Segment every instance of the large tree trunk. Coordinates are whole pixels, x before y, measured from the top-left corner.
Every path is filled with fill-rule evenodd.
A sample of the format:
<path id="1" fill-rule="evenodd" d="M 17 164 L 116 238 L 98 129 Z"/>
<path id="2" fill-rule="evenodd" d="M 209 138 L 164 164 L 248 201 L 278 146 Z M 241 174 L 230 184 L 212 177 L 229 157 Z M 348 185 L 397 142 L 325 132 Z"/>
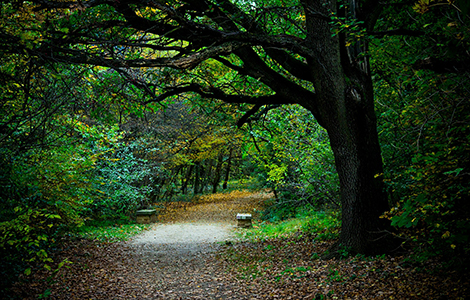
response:
<path id="1" fill-rule="evenodd" d="M 330 25 L 326 19 L 312 16 L 307 21 L 309 35 L 307 40 L 311 49 L 315 49 L 315 57 L 309 61 L 315 92 L 318 97 L 314 103 L 306 101 L 305 107 L 316 113 L 315 116 L 328 133 L 340 182 L 342 211 L 342 229 L 337 246 L 343 247 L 354 253 L 369 254 L 386 251 L 389 246 L 389 238 L 382 238 L 387 236 L 388 223 L 379 217 L 388 209 L 388 202 L 382 179 L 383 167 L 380 148 L 376 128 L 376 118 L 374 109 L 373 88 L 370 75 L 367 68 L 367 64 L 352 59 L 346 47 L 342 48 L 341 36 L 331 36 Z M 329 8 L 320 1 L 316 0 L 308 0 L 303 4 L 308 7 L 308 11 L 314 13 L 319 11 L 327 15 L 336 9 L 334 1 Z"/>
<path id="2" fill-rule="evenodd" d="M 331 115 L 324 119 L 324 125 L 327 130 L 334 155 L 336 168 L 339 176 L 341 194 L 342 214 L 342 228 L 338 246 L 343 247 L 354 253 L 370 254 L 387 252 L 390 246 L 388 221 L 379 217 L 389 209 L 387 196 L 384 191 L 383 176 L 383 165 L 376 127 L 376 119 L 373 107 L 373 95 L 372 86 L 365 77 L 361 80 L 354 80 L 355 86 L 348 85 L 344 78 L 338 78 L 337 81 L 344 81 L 344 89 L 340 89 L 324 95 L 323 104 L 329 103 L 323 109 L 336 110 L 337 116 Z M 337 108 L 332 108 L 330 104 L 336 102 Z"/>
<path id="3" fill-rule="evenodd" d="M 376 130 L 375 116 L 369 112 L 367 106 L 360 102 L 365 101 L 371 101 L 366 99 L 357 100 L 354 94 L 344 95 L 347 114 L 341 117 L 347 119 L 347 122 L 333 120 L 327 127 L 331 145 L 334 153 L 336 166 L 340 182 L 342 210 L 342 229 L 338 245 L 357 253 L 370 254 L 388 251 L 388 239 L 383 237 L 388 236 L 388 223 L 379 217 L 388 209 L 387 197 L 384 191 L 382 158 Z M 366 85 L 362 89 L 366 91 L 371 88 Z"/>

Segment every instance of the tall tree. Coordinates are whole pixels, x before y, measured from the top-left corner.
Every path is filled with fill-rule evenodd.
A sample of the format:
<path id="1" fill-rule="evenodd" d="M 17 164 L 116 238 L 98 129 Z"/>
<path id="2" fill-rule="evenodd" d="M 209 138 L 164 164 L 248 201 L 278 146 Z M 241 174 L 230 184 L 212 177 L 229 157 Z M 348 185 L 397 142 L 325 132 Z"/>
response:
<path id="1" fill-rule="evenodd" d="M 14 2 L 2 5 L 2 12 L 26 10 L 45 14 L 41 28 L 22 28 L 23 31 L 42 32 L 33 42 L 27 35 L 18 35 L 16 31 L 1 30 L 2 40 L 9 41 L 0 45 L 12 51 L 27 51 L 44 59 L 60 62 L 112 68 L 130 82 L 146 91 L 148 97 L 143 103 L 157 103 L 169 98 L 191 93 L 209 101 L 216 99 L 238 105 L 243 114 L 238 125 L 242 125 L 261 110 L 268 110 L 280 104 L 297 104 L 309 110 L 328 133 L 340 181 L 342 210 L 342 229 L 339 244 L 353 252 L 366 254 L 384 250 L 387 245 L 383 240 L 388 224 L 378 217 L 388 209 L 387 197 L 383 190 L 381 153 L 377 135 L 372 83 L 366 51 L 368 42 L 358 39 L 364 31 L 372 31 L 384 6 L 375 0 L 352 0 L 347 3 L 339 3 L 334 0 L 239 1 L 217 0 L 148 1 L 144 0 L 124 1 L 102 0 L 76 1 L 38 1 Z M 11 42 L 18 44 L 17 49 L 10 46 Z"/>

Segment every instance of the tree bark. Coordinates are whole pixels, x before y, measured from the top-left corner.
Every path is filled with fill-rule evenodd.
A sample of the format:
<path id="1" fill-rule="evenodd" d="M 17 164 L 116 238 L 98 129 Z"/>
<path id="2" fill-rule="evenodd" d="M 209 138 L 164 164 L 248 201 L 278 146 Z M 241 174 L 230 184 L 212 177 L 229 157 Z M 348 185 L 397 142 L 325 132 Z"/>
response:
<path id="1" fill-rule="evenodd" d="M 330 26 L 327 20 L 312 16 L 307 21 L 309 35 L 306 40 L 315 53 L 315 59 L 310 59 L 309 64 L 317 98 L 315 103 L 306 101 L 303 106 L 313 112 L 317 111 L 316 117 L 327 131 L 330 139 L 340 183 L 342 211 L 342 228 L 339 240 L 332 252 L 339 247 L 343 247 L 352 253 L 372 254 L 382 252 L 390 246 L 388 237 L 389 224 L 379 217 L 388 209 L 388 202 L 383 183 L 383 166 L 376 128 L 376 118 L 374 108 L 373 88 L 370 74 L 367 69 L 368 64 L 363 62 L 351 61 L 351 57 L 346 48 L 341 48 L 340 36 L 331 36 Z M 331 11 L 336 11 L 334 0 L 329 8 L 316 0 L 307 0 L 305 4 L 310 12 L 321 12 L 326 15 Z"/>
<path id="2" fill-rule="evenodd" d="M 187 187 L 189 183 L 194 166 L 194 165 L 191 164 L 188 168 L 185 178 L 183 178 L 183 181 L 181 189 L 182 190 L 182 194 L 186 194 L 187 192 Z"/>
<path id="3" fill-rule="evenodd" d="M 230 148 L 229 155 L 228 159 L 227 164 L 224 181 L 222 188 L 225 190 L 226 188 L 227 190 L 229 177 L 231 166 L 232 156 L 233 152 L 233 148 Z"/>
<path id="4" fill-rule="evenodd" d="M 202 180 L 202 183 L 200 193 L 203 193 L 206 189 L 207 186 L 211 183 L 211 179 L 212 171 L 214 164 L 214 159 L 209 159 L 207 165 L 207 167 L 202 169 L 203 173 L 201 176 Z"/>
<path id="5" fill-rule="evenodd" d="M 200 177 L 200 173 L 201 167 L 199 162 L 195 164 L 195 174 L 194 178 L 193 193 L 195 195 L 199 193 Z"/>
<path id="6" fill-rule="evenodd" d="M 212 187 L 212 192 L 213 194 L 217 193 L 217 188 L 219 184 L 220 180 L 220 175 L 222 167 L 223 161 L 223 153 L 222 151 L 219 155 L 213 178 Z"/>
<path id="7" fill-rule="evenodd" d="M 374 116 L 367 112 L 367 108 L 359 104 L 354 95 L 344 95 L 345 103 L 347 113 L 344 117 L 349 120 L 346 127 L 343 122 L 328 122 L 328 132 L 332 149 L 334 153 L 336 166 L 340 181 L 342 212 L 342 228 L 338 245 L 345 248 L 354 253 L 371 254 L 385 252 L 389 246 L 387 237 L 383 239 L 383 244 L 380 240 L 388 235 L 388 223 L 379 217 L 389 209 L 383 183 L 383 168 L 378 137 L 374 124 L 376 123 Z M 364 85 L 364 90 L 371 89 Z"/>

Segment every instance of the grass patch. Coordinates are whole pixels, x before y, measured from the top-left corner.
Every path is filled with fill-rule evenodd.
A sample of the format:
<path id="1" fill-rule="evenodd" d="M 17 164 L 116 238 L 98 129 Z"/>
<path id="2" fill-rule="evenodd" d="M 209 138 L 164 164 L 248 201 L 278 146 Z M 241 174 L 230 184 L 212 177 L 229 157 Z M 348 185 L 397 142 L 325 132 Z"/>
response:
<path id="1" fill-rule="evenodd" d="M 92 221 L 74 230 L 74 232 L 77 236 L 89 239 L 94 239 L 107 242 L 111 242 L 124 241 L 129 239 L 134 236 L 151 227 L 151 224 L 137 224 L 132 222 L 126 221 L 111 221 Z"/>
<path id="2" fill-rule="evenodd" d="M 261 189 L 262 185 L 257 178 L 253 177 L 247 177 L 249 178 L 233 179 L 228 181 L 227 189 L 225 190 L 219 190 L 222 192 L 231 192 L 235 190 L 242 190 L 257 191 Z"/>
<path id="3" fill-rule="evenodd" d="M 314 235 L 316 240 L 330 240 L 338 237 L 341 223 L 339 213 L 335 211 L 317 211 L 305 209 L 298 214 L 297 217 L 278 222 L 258 221 L 254 221 L 253 228 L 241 230 L 238 233 L 241 238 L 253 241 L 281 238 L 287 238 L 295 234 L 304 233 Z"/>

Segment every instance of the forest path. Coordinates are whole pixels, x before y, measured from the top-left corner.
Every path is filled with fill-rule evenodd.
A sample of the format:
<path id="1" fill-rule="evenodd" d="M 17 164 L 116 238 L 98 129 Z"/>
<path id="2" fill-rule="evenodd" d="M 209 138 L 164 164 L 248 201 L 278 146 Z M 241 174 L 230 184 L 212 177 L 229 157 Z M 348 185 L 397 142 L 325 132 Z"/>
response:
<path id="1" fill-rule="evenodd" d="M 153 225 L 151 229 L 126 242 L 105 242 L 87 239 L 68 239 L 55 258 L 57 262 L 67 259 L 73 262 L 60 269 L 52 280 L 46 279 L 52 274 L 44 269 L 21 279 L 14 288 L 14 295 L 1 295 L 9 299 L 33 300 L 46 291 L 50 299 L 80 300 L 85 299 L 277 299 L 391 299 L 470 299 L 468 289 L 470 285 L 468 272 L 445 271 L 433 260 L 419 265 L 420 270 L 413 264 L 405 263 L 410 255 L 364 258 L 356 256 L 346 259 L 327 261 L 313 258 L 328 249 L 334 241 L 313 241 L 314 236 L 308 234 L 281 239 L 273 239 L 255 242 L 244 242 L 227 245 L 224 241 L 236 238 L 234 234 L 236 212 L 250 212 L 268 198 L 268 194 L 236 192 L 205 197 L 196 203 L 168 203 L 159 223 Z"/>
<path id="2" fill-rule="evenodd" d="M 236 191 L 228 194 L 217 194 L 200 198 L 197 203 L 176 203 L 168 204 L 164 214 L 160 215 L 160 223 L 155 224 L 151 229 L 137 236 L 128 242 L 128 264 L 132 269 L 133 283 L 137 282 L 142 286 L 139 297 L 153 299 L 250 299 L 255 295 L 248 295 L 245 289 L 229 274 L 225 273 L 215 261 L 216 252 L 221 243 L 233 239 L 237 213 L 254 213 L 270 195 L 265 193 L 253 193 Z"/>
<path id="3" fill-rule="evenodd" d="M 29 300 L 38 299 L 38 295 L 45 293 L 52 299 L 80 300 L 85 299 L 241 299 L 258 299 L 246 291 L 249 289 L 228 272 L 218 254 L 217 250 L 225 246 L 225 241 L 235 238 L 236 213 L 256 213 L 254 210 L 260 207 L 264 201 L 272 196 L 268 193 L 235 191 L 230 193 L 209 195 L 200 198 L 195 202 L 180 202 L 166 203 L 163 213 L 159 215 L 159 221 L 148 230 L 126 242 L 107 243 L 86 239 L 70 239 L 55 259 L 59 262 L 65 259 L 73 262 L 60 269 L 52 281 L 45 279 L 52 274 L 45 269 L 15 284 L 12 295 L 7 299 L 16 299 Z"/>

